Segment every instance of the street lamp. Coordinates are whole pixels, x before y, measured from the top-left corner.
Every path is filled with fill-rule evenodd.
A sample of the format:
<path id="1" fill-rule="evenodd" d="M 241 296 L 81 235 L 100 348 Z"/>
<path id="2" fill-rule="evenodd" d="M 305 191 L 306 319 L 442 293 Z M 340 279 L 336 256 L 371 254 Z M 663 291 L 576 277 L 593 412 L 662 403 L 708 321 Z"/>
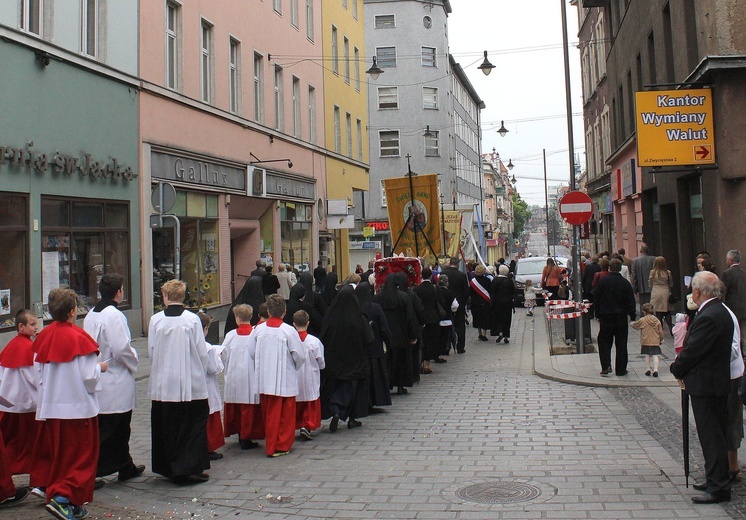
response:
<path id="1" fill-rule="evenodd" d="M 509 131 L 504 125 L 504 121 L 501 120 L 501 125 L 499 129 L 497 130 L 498 134 L 502 137 L 506 137 L 505 136 Z"/>
<path id="2" fill-rule="evenodd" d="M 372 60 L 373 64 L 366 72 L 374 81 L 384 72 L 377 64 L 377 57 L 373 55 Z"/>
<path id="3" fill-rule="evenodd" d="M 488 53 L 485 49 L 484 54 L 484 59 L 482 63 L 478 68 L 480 70 L 484 73 L 485 76 L 488 76 L 495 67 L 487 58 Z"/>

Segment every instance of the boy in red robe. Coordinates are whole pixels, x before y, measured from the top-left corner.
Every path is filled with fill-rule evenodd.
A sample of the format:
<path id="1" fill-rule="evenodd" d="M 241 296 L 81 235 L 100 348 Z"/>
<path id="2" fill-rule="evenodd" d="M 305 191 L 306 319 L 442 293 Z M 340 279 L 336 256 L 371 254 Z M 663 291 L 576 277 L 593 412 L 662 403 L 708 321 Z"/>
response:
<path id="1" fill-rule="evenodd" d="M 0 509 L 6 508 L 13 505 L 17 504 L 27 498 L 29 494 L 28 488 L 24 487 L 15 488 L 10 471 L 10 463 L 6 453 L 4 442 L 0 433 Z"/>
<path id="2" fill-rule="evenodd" d="M 88 333 L 74 324 L 77 314 L 77 294 L 69 289 L 52 289 L 48 299 L 48 309 L 54 321 L 40 332 L 34 344 L 37 351 L 36 362 L 41 364 L 41 383 L 36 418 L 46 421 L 46 428 L 49 433 L 52 465 L 50 469 L 46 493 L 47 503 L 46 508 L 49 513 L 60 520 L 72 520 L 85 517 L 87 513 L 82 505 L 92 500 L 99 455 L 98 415 L 99 407 L 96 391 L 100 388 L 100 375 L 107 370 L 107 362 L 98 362 L 98 346 Z"/>
<path id="3" fill-rule="evenodd" d="M 7 458 L 10 462 L 9 470 L 13 474 L 30 474 L 30 486 L 35 494 L 44 498 L 51 463 L 49 449 L 49 443 L 43 421 L 37 421 L 36 416 L 38 393 L 38 379 L 34 362 L 34 350 L 32 338 L 38 332 L 38 319 L 31 311 L 24 309 L 16 314 L 15 322 L 19 334 L 9 342 L 0 354 L 0 397 L 10 402 L 12 406 L 0 406 L 0 432 L 4 438 Z"/>

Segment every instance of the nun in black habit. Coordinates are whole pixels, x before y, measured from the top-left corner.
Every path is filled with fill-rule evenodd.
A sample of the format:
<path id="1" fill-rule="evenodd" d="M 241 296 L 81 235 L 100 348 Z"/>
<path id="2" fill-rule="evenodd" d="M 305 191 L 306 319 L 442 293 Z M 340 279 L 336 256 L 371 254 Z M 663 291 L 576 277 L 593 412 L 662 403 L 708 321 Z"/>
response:
<path id="1" fill-rule="evenodd" d="M 386 356 L 383 345 L 384 340 L 387 345 L 391 345 L 391 336 L 387 320 L 383 310 L 379 304 L 373 302 L 373 293 L 372 286 L 365 281 L 358 284 L 355 290 L 363 313 L 370 322 L 375 339 L 368 349 L 367 354 L 370 361 L 370 407 L 391 406 L 391 399 Z"/>
<path id="2" fill-rule="evenodd" d="M 414 385 L 414 370 L 413 347 L 418 336 L 418 324 L 411 301 L 406 294 L 398 289 L 399 283 L 397 273 L 391 273 L 386 278 L 382 290 L 372 299 L 383 308 L 391 334 L 391 341 L 388 345 L 388 369 L 390 389 L 397 388 L 397 394 L 407 394 L 406 388 Z"/>
<path id="3" fill-rule="evenodd" d="M 326 276 L 325 288 L 323 293 L 321 293 L 325 303 L 328 308 L 334 299 L 337 293 L 337 288 L 338 278 L 336 272 L 329 272 Z"/>
<path id="4" fill-rule="evenodd" d="M 253 310 L 251 325 L 254 326 L 258 323 L 259 317 L 258 311 L 259 307 L 265 300 L 262 288 L 262 278 L 258 276 L 251 276 L 246 281 L 243 287 L 233 302 L 228 312 L 224 330 L 224 335 L 237 328 L 237 326 L 233 312 L 233 308 L 237 305 L 242 304 L 247 304 L 251 306 Z"/>
<path id="5" fill-rule="evenodd" d="M 326 312 L 327 306 L 321 294 L 314 291 L 313 288 L 313 275 L 307 271 L 300 274 L 299 281 L 305 287 L 305 297 L 302 299 L 313 306 L 322 318 Z M 320 324 L 319 329 L 320 331 Z"/>
<path id="6" fill-rule="evenodd" d="M 336 431 L 340 420 L 347 420 L 349 429 L 363 425 L 357 419 L 368 416 L 369 402 L 368 380 L 370 371 L 370 364 L 367 353 L 374 340 L 373 332 L 367 319 L 363 314 L 359 303 L 351 285 L 341 289 L 328 309 L 324 319 L 320 338 L 324 346 L 325 367 L 322 372 L 321 393 L 322 419 L 332 418 L 329 428 L 332 433 Z"/>
<path id="7" fill-rule="evenodd" d="M 308 294 L 303 284 L 297 283 L 291 289 L 288 301 L 286 307 L 286 312 L 284 318 L 285 323 L 293 326 L 293 314 L 299 310 L 303 310 L 308 313 L 309 317 L 308 333 L 314 336 L 319 337 L 321 330 L 323 318 L 310 303 L 306 302 L 305 298 Z"/>

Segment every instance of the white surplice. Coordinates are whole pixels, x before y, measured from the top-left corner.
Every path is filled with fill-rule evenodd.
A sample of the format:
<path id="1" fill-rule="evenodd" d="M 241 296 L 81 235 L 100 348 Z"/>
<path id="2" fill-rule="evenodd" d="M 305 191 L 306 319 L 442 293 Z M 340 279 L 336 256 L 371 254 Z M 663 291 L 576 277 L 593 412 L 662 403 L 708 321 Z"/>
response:
<path id="1" fill-rule="evenodd" d="M 297 372 L 306 360 L 305 351 L 296 330 L 290 325 L 283 323 L 278 327 L 271 327 L 266 323 L 254 329 L 249 338 L 249 353 L 255 364 L 255 375 L 252 385 L 257 393 L 262 394 L 285 397 L 294 397 L 298 395 L 298 381 Z"/>
<path id="2" fill-rule="evenodd" d="M 217 375 L 224 370 L 224 365 L 220 355 L 223 349 L 223 345 L 213 345 L 206 343 L 208 354 L 208 368 L 206 378 L 208 396 L 209 412 L 211 414 L 221 411 L 223 406 L 221 398 Z"/>
<path id="3" fill-rule="evenodd" d="M 151 362 L 151 372 L 149 380 L 149 399 L 154 401 L 171 402 L 186 402 L 207 399 L 206 373 L 209 360 L 203 330 L 199 317 L 187 309 L 180 316 L 168 316 L 162 311 L 154 315 L 150 320 L 148 339 L 148 349 Z"/>
<path id="4" fill-rule="evenodd" d="M 306 356 L 306 362 L 298 369 L 298 382 L 299 390 L 296 400 L 297 402 L 314 401 L 320 397 L 320 371 L 325 368 L 324 351 L 323 343 L 316 337 L 309 334 L 302 342 Z"/>
<path id="5" fill-rule="evenodd" d="M 125 315 L 113 305 L 109 305 L 99 312 L 91 311 L 85 317 L 83 327 L 99 345 L 100 355 L 100 361 L 107 361 L 107 371 L 101 375 L 102 390 L 98 394 L 100 413 L 105 414 L 115 414 L 129 412 L 136 406 L 136 389 L 135 376 L 138 365 L 138 354 L 131 344 L 131 336 Z"/>
<path id="6" fill-rule="evenodd" d="M 40 364 L 41 383 L 39 387 L 38 403 L 36 416 L 37 420 L 54 419 L 82 419 L 97 416 L 99 412 L 99 403 L 96 393 L 101 390 L 101 369 L 96 352 L 83 356 L 75 356 L 71 361 L 63 363 L 52 362 Z"/>
<path id="7" fill-rule="evenodd" d="M 239 335 L 236 329 L 229 332 L 225 337 L 223 343 L 224 349 L 222 354 L 225 366 L 225 402 L 239 404 L 260 404 L 259 395 L 252 383 L 255 370 L 254 361 L 250 356 L 248 348 L 250 338 L 257 330 L 253 330 L 251 335 Z"/>
<path id="8" fill-rule="evenodd" d="M 7 408 L 0 403 L 0 412 L 23 413 L 35 412 L 37 408 L 39 377 L 41 367 L 38 363 L 33 365 L 16 368 L 0 367 L 0 397 L 13 404 Z"/>

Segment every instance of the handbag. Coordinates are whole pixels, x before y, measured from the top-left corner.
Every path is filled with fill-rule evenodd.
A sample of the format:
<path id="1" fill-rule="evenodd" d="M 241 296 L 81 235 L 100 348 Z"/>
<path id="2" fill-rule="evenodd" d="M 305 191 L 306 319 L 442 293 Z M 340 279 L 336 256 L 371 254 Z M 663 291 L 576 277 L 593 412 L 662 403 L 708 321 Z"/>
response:
<path id="1" fill-rule="evenodd" d="M 669 294 L 668 299 L 668 303 L 670 304 L 674 304 L 678 302 L 679 301 L 679 297 L 677 295 L 673 294 Z"/>
<path id="2" fill-rule="evenodd" d="M 439 316 L 441 320 L 445 320 L 447 317 L 447 312 L 443 306 L 439 301 L 437 304 L 438 308 Z"/>

